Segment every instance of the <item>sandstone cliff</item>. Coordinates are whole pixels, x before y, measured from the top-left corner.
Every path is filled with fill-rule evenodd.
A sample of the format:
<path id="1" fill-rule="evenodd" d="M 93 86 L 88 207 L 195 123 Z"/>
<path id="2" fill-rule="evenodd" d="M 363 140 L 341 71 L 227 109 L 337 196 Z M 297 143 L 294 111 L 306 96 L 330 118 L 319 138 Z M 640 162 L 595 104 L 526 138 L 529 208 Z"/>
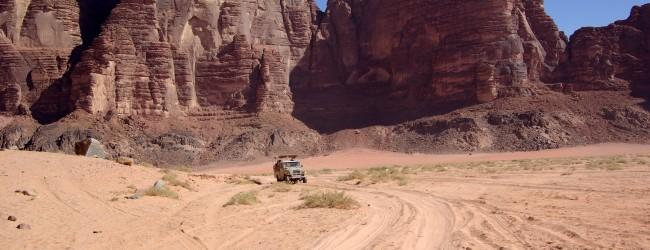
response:
<path id="1" fill-rule="evenodd" d="M 14 0 L 0 6 L 0 11 L 6 17 L 0 46 L 7 63 L 2 69 L 11 72 L 3 82 L 4 111 L 14 111 L 22 104 L 31 109 L 50 109 L 41 116 L 81 109 L 93 113 L 113 112 L 124 115 L 187 116 L 207 110 L 232 109 L 293 113 L 293 91 L 307 99 L 318 89 L 344 86 L 363 95 L 372 94 L 389 101 L 386 106 L 409 107 L 421 106 L 434 107 L 438 104 L 486 102 L 505 96 L 530 95 L 563 59 L 565 42 L 539 0 L 477 1 L 438 1 L 400 0 L 382 1 L 334 0 L 329 2 L 327 12 L 319 14 L 312 0 L 224 1 L 204 1 L 128 0 L 103 4 L 110 14 L 104 21 L 87 17 L 99 13 L 96 3 L 89 1 L 30 1 Z M 44 97 L 43 91 L 49 88 L 55 97 Z M 83 42 L 82 53 L 72 53 Z"/>
<path id="2" fill-rule="evenodd" d="M 217 159 L 242 159 L 285 152 L 312 153 L 352 146 L 364 146 L 403 151 L 504 150 L 537 149 L 573 144 L 618 140 L 641 140 L 648 137 L 648 108 L 632 96 L 648 96 L 649 65 L 650 5 L 634 8 L 629 18 L 606 27 L 580 29 L 569 41 L 544 11 L 544 0 L 329 0 L 326 10 L 318 10 L 313 0 L 7 0 L 0 2 L 0 115 L 16 117 L 16 121 L 0 129 L 0 146 L 34 150 L 68 151 L 71 142 L 93 135 L 107 141 L 111 154 L 144 157 L 157 161 L 199 163 Z M 604 90 L 609 92 L 572 92 L 579 90 Z M 569 94 L 553 93 L 551 89 Z"/>
<path id="3" fill-rule="evenodd" d="M 49 1 L 39 0 L 30 1 L 18 0 L 8 0 L 0 3 L 0 56 L 0 98 L 3 100 L 1 110 L 24 113 L 31 109 L 37 119 L 47 116 L 66 112 L 65 102 L 69 97 L 62 92 L 60 78 L 71 69 L 69 59 L 74 49 L 82 43 L 79 20 L 80 16 L 79 6 L 77 0 L 53 0 Z"/>
<path id="4" fill-rule="evenodd" d="M 543 77 L 553 71 L 563 57 L 565 41 L 551 19 L 545 14 L 542 1 L 537 0 L 479 1 L 466 1 L 444 0 L 434 1 L 402 0 L 384 1 L 338 0 L 329 2 L 326 21 L 321 25 L 316 43 L 326 43 L 330 53 L 321 53 L 320 57 L 332 54 L 339 79 L 333 79 L 329 82 L 315 82 L 324 85 L 343 83 L 349 85 L 367 85 L 371 88 L 389 88 L 387 97 L 407 101 L 413 106 L 432 105 L 439 103 L 458 103 L 487 102 L 503 96 L 527 95 L 540 84 Z"/>
<path id="5" fill-rule="evenodd" d="M 572 37 L 568 53 L 569 61 L 565 66 L 565 73 L 569 82 L 574 83 L 571 87 L 577 90 L 584 89 L 620 89 L 633 88 L 634 94 L 643 95 L 650 95 L 650 69 L 650 17 L 650 5 L 645 5 L 641 7 L 637 6 L 632 9 L 630 17 L 626 20 L 618 21 L 606 27 L 590 28 L 583 28 L 577 31 Z"/>

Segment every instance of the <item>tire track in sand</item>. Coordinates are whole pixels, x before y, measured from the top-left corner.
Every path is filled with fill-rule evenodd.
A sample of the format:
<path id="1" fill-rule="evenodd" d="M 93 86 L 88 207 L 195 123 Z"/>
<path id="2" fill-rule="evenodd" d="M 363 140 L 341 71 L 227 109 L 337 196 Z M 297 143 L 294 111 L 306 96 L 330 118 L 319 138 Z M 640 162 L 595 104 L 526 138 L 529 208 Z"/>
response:
<path id="1" fill-rule="evenodd" d="M 432 196 L 392 189 L 380 189 L 365 187 L 358 187 L 346 185 L 338 185 L 332 182 L 317 186 L 325 188 L 332 188 L 345 190 L 358 199 L 372 205 L 368 210 L 367 223 L 360 225 L 348 225 L 342 229 L 322 238 L 314 245 L 313 249 L 439 249 L 448 248 L 452 237 L 455 221 L 455 216 L 449 204 L 441 199 L 437 199 Z M 391 209 L 396 206 L 399 209 Z"/>

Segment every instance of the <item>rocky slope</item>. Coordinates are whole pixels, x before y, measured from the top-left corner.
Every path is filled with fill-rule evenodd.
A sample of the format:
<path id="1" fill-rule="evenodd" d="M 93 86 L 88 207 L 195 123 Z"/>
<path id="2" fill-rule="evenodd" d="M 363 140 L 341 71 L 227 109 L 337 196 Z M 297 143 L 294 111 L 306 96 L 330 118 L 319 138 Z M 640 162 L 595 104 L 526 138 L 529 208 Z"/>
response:
<path id="1" fill-rule="evenodd" d="M 131 155 L 152 160 L 197 163 L 221 159 L 243 159 L 283 152 L 317 153 L 342 147 L 366 146 L 408 151 L 537 149 L 580 143 L 648 137 L 644 123 L 650 116 L 642 100 L 629 97 L 648 95 L 647 73 L 650 5 L 633 8 L 630 18 L 602 28 L 583 28 L 568 40 L 545 12 L 542 0 L 437 1 L 409 0 L 330 0 L 326 11 L 319 11 L 313 0 L 196 0 L 123 0 L 119 1 L 65 0 L 8 0 L 0 4 L 0 112 L 15 119 L 0 132 L 0 147 L 69 152 L 73 142 L 88 136 L 102 137 L 114 155 Z M 598 135 L 585 135 L 581 129 L 589 126 L 587 120 L 603 131 Z M 604 94 L 571 92 L 580 90 L 611 91 Z M 501 113 L 488 112 L 497 107 Z M 550 92 L 557 89 L 568 94 Z"/>

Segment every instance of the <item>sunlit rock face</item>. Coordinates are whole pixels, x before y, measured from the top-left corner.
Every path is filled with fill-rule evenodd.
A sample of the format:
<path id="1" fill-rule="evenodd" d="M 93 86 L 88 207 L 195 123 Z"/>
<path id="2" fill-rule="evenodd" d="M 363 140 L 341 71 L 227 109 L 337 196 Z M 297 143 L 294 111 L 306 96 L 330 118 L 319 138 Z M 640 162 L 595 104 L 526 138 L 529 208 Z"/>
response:
<path id="1" fill-rule="evenodd" d="M 572 83 L 571 87 L 577 90 L 584 89 L 622 89 L 631 88 L 634 94 L 643 95 L 650 95 L 650 73 L 648 69 L 650 65 L 650 4 L 640 7 L 634 7 L 629 18 L 604 27 L 594 28 L 583 28 L 579 30 L 572 36 L 568 55 L 570 59 L 565 68 L 568 81 Z"/>
<path id="2" fill-rule="evenodd" d="M 81 61 L 72 74 L 72 95 L 77 107 L 93 113 L 115 110 L 118 114 L 171 115 L 182 115 L 201 108 L 249 108 L 260 111 L 291 113 L 292 109 L 289 77 L 290 71 L 301 71 L 301 61 L 310 45 L 316 8 L 312 1 L 304 0 L 243 1 L 239 0 L 211 1 L 122 0 L 113 11 L 95 42 L 83 53 Z"/>
<path id="3" fill-rule="evenodd" d="M 315 46 L 330 53 L 317 53 L 322 64 L 335 66 L 336 74 L 322 72 L 322 78 L 328 80 L 314 83 L 323 86 L 335 85 L 343 82 L 350 85 L 370 85 L 378 88 L 389 86 L 389 97 L 413 101 L 417 104 L 436 102 L 486 102 L 502 96 L 526 95 L 553 71 L 562 60 L 566 42 L 552 20 L 544 11 L 542 0 L 480 0 L 469 1 L 441 0 L 435 1 L 403 0 L 370 1 L 358 0 L 335 0 L 328 3 L 327 17 L 320 27 Z M 339 78 L 327 79 L 327 75 L 335 75 Z M 331 54 L 333 58 L 322 58 Z"/>
<path id="4" fill-rule="evenodd" d="M 160 117 L 202 115 L 224 110 L 238 110 L 243 112 L 293 114 L 325 112 L 358 114 L 368 110 L 394 109 L 396 113 L 411 108 L 435 110 L 445 106 L 459 107 L 491 101 L 499 97 L 532 95 L 546 84 L 563 83 L 573 89 L 617 89 L 631 87 L 638 93 L 646 93 L 648 53 L 647 49 L 648 6 L 635 8 L 629 19 L 601 28 L 586 28 L 578 31 L 567 49 L 568 41 L 545 12 L 542 0 L 329 0 L 326 10 L 319 11 L 313 0 L 5 0 L 0 4 L 0 112 L 12 114 L 29 114 L 47 124 L 78 109 L 95 114 L 108 113 Z"/>

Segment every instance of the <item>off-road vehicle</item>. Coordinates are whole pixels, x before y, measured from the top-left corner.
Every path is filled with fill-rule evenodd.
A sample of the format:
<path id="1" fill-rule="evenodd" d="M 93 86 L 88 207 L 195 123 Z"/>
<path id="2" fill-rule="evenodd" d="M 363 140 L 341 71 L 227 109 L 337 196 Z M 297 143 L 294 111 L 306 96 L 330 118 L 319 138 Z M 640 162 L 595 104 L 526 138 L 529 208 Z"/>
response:
<path id="1" fill-rule="evenodd" d="M 295 155 L 289 155 L 285 156 L 281 156 L 277 157 L 277 161 L 273 168 L 274 170 L 274 174 L 278 182 L 282 182 L 295 183 L 302 181 L 303 183 L 307 183 L 307 179 L 305 175 L 305 171 L 300 161 L 296 160 L 297 156 Z"/>

